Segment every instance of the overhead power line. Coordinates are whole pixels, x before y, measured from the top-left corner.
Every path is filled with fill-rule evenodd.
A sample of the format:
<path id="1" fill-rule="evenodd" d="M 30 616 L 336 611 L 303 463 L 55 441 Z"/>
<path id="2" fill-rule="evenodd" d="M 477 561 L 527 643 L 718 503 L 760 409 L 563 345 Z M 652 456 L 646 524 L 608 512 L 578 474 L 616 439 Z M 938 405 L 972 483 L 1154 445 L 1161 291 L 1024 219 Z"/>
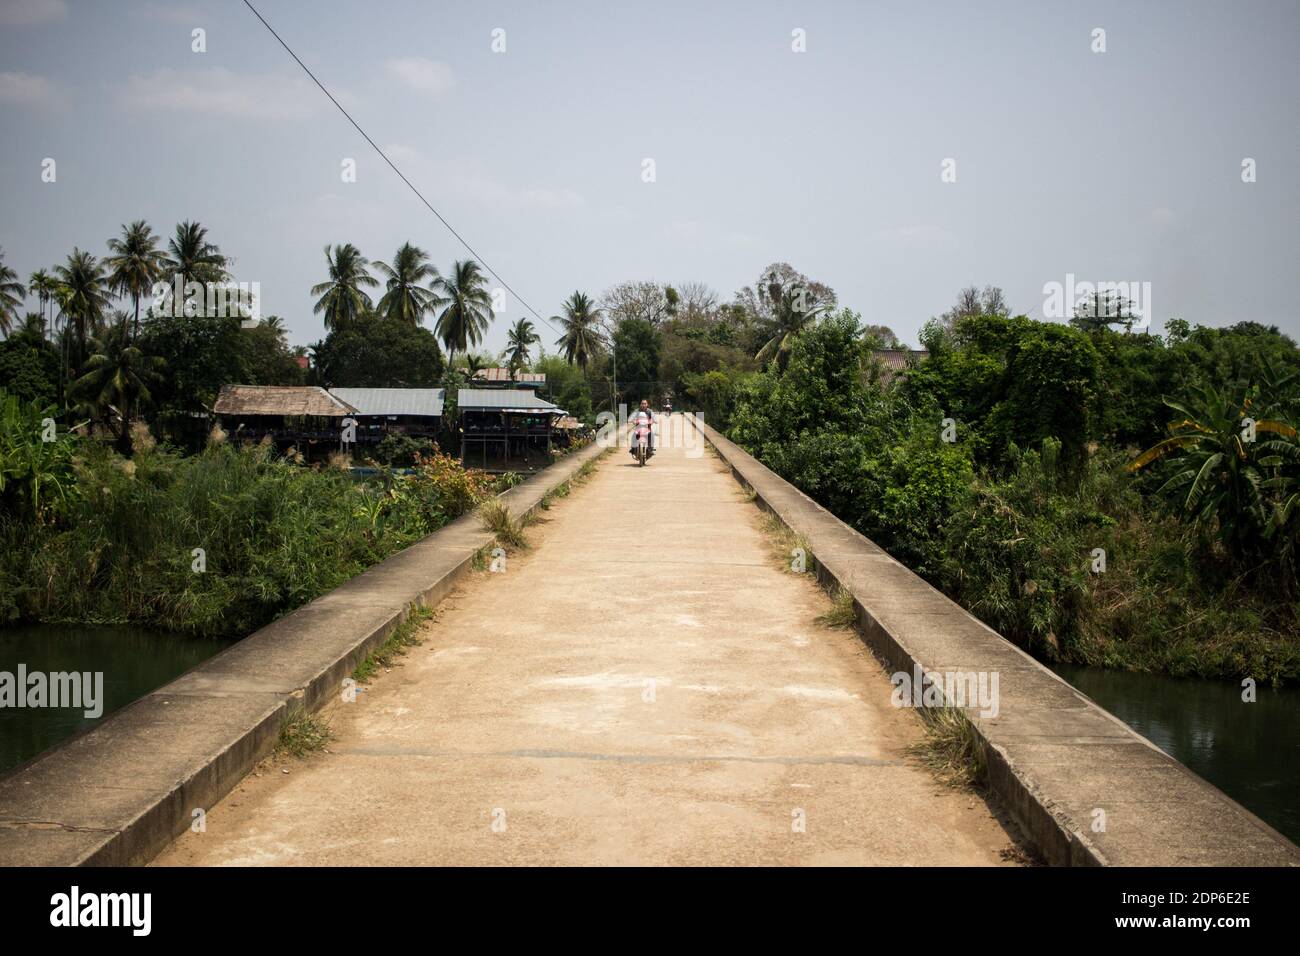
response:
<path id="1" fill-rule="evenodd" d="M 518 301 L 534 316 L 554 332 L 560 332 L 555 327 L 515 291 L 467 241 L 454 228 L 374 141 L 307 66 L 253 5 L 249 0 L 242 0 L 249 9 L 357 131 L 412 192 L 470 254 L 472 258 L 478 262 Z"/>

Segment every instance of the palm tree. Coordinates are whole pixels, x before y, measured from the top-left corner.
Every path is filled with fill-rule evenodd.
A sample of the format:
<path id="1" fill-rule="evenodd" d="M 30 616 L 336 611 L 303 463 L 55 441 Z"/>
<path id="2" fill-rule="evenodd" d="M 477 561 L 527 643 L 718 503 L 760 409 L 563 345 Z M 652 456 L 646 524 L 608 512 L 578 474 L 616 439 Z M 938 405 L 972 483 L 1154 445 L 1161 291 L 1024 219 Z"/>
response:
<path id="1" fill-rule="evenodd" d="M 325 251 L 329 272 L 329 280 L 312 287 L 311 294 L 321 296 L 313 310 L 316 314 L 324 313 L 324 325 L 327 330 L 354 320 L 360 315 L 372 308 L 372 300 L 361 288 L 378 286 L 378 281 L 367 272 L 368 261 L 353 244 L 334 245 L 333 252 L 327 244 Z"/>
<path id="2" fill-rule="evenodd" d="M 19 282 L 17 274 L 3 262 L 3 250 L 0 248 L 0 332 L 7 336 L 27 294 L 26 288 Z"/>
<path id="3" fill-rule="evenodd" d="M 46 318 L 41 312 L 27 312 L 19 329 L 20 333 L 31 338 L 44 341 L 46 334 Z"/>
<path id="4" fill-rule="evenodd" d="M 1296 428 L 1272 416 L 1269 406 L 1257 407 L 1253 397 L 1237 403 L 1227 393 L 1208 384 L 1199 388 L 1190 402 L 1180 403 L 1165 399 L 1164 403 L 1181 417 L 1169 426 L 1170 436 L 1150 448 L 1127 466 L 1133 472 L 1169 454 L 1177 455 L 1170 463 L 1171 474 L 1157 493 L 1175 493 L 1179 509 L 1203 533 L 1215 528 L 1222 542 L 1237 556 L 1256 550 L 1262 534 L 1267 535 L 1271 517 L 1266 492 L 1279 484 L 1269 478 L 1269 470 L 1297 460 L 1295 448 L 1283 440 L 1250 441 L 1244 432 L 1244 419 L 1260 416 L 1254 423 L 1254 431 L 1295 439 Z"/>
<path id="5" fill-rule="evenodd" d="M 44 269 L 38 269 L 29 276 L 28 288 L 30 293 L 37 295 L 42 316 L 46 315 L 47 307 L 53 300 L 57 285 L 55 279 Z"/>
<path id="6" fill-rule="evenodd" d="M 88 333 L 98 333 L 109 306 L 107 279 L 103 265 L 91 254 L 74 247 L 65 264 L 54 267 L 61 288 L 56 295 L 61 310 L 69 323 L 76 354 L 73 366 L 78 365 L 85 354 Z"/>
<path id="7" fill-rule="evenodd" d="M 540 337 L 536 332 L 532 322 L 526 318 L 521 318 L 508 330 L 507 339 L 508 366 L 513 377 L 515 373 L 529 362 L 531 345 L 540 341 Z"/>
<path id="8" fill-rule="evenodd" d="M 601 312 L 586 294 L 576 291 L 563 304 L 564 315 L 551 317 L 562 326 L 563 331 L 556 343 L 563 351 L 568 362 L 577 365 L 585 370 L 593 357 L 601 341 L 599 324 Z"/>
<path id="9" fill-rule="evenodd" d="M 185 286 L 191 282 L 206 283 L 219 283 L 227 280 L 229 260 L 220 252 L 218 247 L 207 240 L 207 229 L 196 222 L 187 221 L 177 225 L 175 234 L 168 242 L 168 254 L 161 259 L 162 272 L 169 285 L 174 285 L 176 278 L 180 279 L 182 300 L 185 295 Z M 173 300 L 173 315 L 180 315 L 183 305 Z"/>
<path id="10" fill-rule="evenodd" d="M 435 294 L 424 286 L 437 280 L 439 272 L 429 260 L 428 254 L 407 242 L 398 249 L 391 266 L 379 261 L 374 262 L 375 268 L 387 278 L 386 291 L 378 304 L 378 311 L 386 317 L 400 319 L 415 325 L 422 324 L 424 315 L 433 310 Z"/>
<path id="11" fill-rule="evenodd" d="M 485 287 L 486 280 L 475 260 L 454 261 L 450 276 L 438 276 L 433 283 L 434 298 L 432 302 L 434 307 L 443 309 L 437 320 L 436 331 L 448 350 L 449 367 L 456 351 L 467 353 L 471 345 L 477 345 L 490 324 L 492 316 L 490 296 Z"/>
<path id="12" fill-rule="evenodd" d="M 764 365 L 775 356 L 779 366 L 783 366 L 794 340 L 799 333 L 831 307 L 825 302 L 806 305 L 806 293 L 798 286 L 782 288 L 775 282 L 772 287 L 773 317 L 765 333 L 769 337 L 757 354 L 756 359 Z"/>
<path id="13" fill-rule="evenodd" d="M 466 373 L 467 379 L 472 381 L 474 377 L 479 371 L 492 366 L 493 360 L 489 357 L 474 353 L 466 353 L 464 360 L 464 368 Z"/>
<path id="14" fill-rule="evenodd" d="M 110 272 L 108 279 L 110 287 L 122 295 L 128 295 L 132 298 L 134 314 L 132 338 L 138 336 L 139 326 L 140 298 L 151 290 L 162 274 L 162 255 L 157 246 L 158 239 L 145 221 L 140 220 L 122 226 L 122 239 L 109 239 L 108 246 L 111 255 L 104 261 Z"/>
<path id="15" fill-rule="evenodd" d="M 282 347 L 288 348 L 287 333 L 287 329 L 283 319 L 277 315 L 270 315 L 261 319 L 261 326 L 271 332 L 277 339 Z"/>
<path id="16" fill-rule="evenodd" d="M 141 404 L 151 401 L 149 386 L 158 380 L 163 361 L 160 357 L 145 354 L 130 341 L 125 313 L 118 313 L 119 321 L 110 325 L 102 335 L 92 340 L 94 351 L 85 364 L 85 372 L 72 386 L 71 395 L 82 402 L 91 414 L 112 421 L 111 408 L 119 411 L 118 442 L 123 453 L 130 453 L 132 412 Z"/>

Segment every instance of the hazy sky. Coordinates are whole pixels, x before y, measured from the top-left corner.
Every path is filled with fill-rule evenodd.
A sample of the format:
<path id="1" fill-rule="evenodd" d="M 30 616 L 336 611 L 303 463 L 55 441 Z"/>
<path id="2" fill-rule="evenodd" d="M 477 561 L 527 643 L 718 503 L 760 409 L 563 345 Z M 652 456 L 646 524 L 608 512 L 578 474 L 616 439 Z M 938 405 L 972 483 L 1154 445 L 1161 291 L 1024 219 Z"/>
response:
<path id="1" fill-rule="evenodd" d="M 962 285 L 1000 284 L 1015 310 L 1042 317 L 1045 282 L 1150 281 L 1156 330 L 1172 315 L 1211 325 L 1254 319 L 1300 335 L 1294 292 L 1300 255 L 1300 123 L 1300 2 L 961 2 L 943 3 L 471 2 L 253 0 L 266 18 L 448 220 L 527 301 L 548 318 L 574 288 L 596 294 L 624 278 L 706 282 L 727 297 L 778 259 L 835 288 L 842 302 L 914 342 L 920 324 L 949 306 Z M 466 253 L 374 153 L 239 0 L 0 0 L 0 244 L 20 277 L 61 260 L 76 245 L 100 255 L 122 223 L 142 217 L 166 235 L 180 219 L 199 219 L 235 264 L 236 279 L 261 283 L 264 313 L 281 314 L 298 344 L 322 336 L 308 287 L 325 278 L 324 244 L 351 241 L 368 257 L 387 260 L 405 239 L 428 250 L 442 269 Z M 484 344 L 495 351 L 524 307 L 511 296 Z M 341 182 L 341 161 L 357 159 L 357 182 Z M 56 159 L 57 182 L 40 181 L 44 158 Z M 1241 181 L 1245 157 L 1256 160 L 1257 182 Z M 206 53 L 192 52 L 193 29 L 206 30 Z M 941 182 L 942 162 L 956 159 L 956 182 Z M 492 52 L 492 32 L 505 30 L 506 52 Z M 807 52 L 793 52 L 793 30 L 804 30 Z M 1095 28 L 1105 29 L 1105 53 L 1093 52 Z M 655 161 L 655 182 L 643 182 L 644 159 Z"/>

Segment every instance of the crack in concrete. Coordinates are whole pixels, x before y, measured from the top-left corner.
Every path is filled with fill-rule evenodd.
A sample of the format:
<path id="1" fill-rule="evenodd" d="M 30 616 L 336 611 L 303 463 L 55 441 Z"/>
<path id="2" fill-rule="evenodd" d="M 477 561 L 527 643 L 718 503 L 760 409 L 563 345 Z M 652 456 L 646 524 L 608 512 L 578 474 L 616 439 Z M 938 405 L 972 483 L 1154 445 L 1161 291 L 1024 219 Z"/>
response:
<path id="1" fill-rule="evenodd" d="M 17 829 L 31 829 L 60 830 L 70 832 L 103 833 L 109 834 L 120 833 L 119 829 L 84 826 L 77 826 L 54 821 L 32 820 L 0 820 L 0 828 Z"/>

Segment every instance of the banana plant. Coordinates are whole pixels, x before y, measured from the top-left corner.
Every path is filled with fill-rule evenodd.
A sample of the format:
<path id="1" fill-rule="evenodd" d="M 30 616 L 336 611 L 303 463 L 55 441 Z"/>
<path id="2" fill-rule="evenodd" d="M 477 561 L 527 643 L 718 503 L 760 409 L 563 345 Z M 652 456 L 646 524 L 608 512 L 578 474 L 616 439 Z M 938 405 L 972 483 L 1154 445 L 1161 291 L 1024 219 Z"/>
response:
<path id="1" fill-rule="evenodd" d="M 1186 402 L 1164 401 L 1178 416 L 1169 426 L 1169 436 L 1138 456 L 1127 468 L 1134 472 L 1170 455 L 1169 476 L 1157 493 L 1173 495 L 1179 511 L 1203 531 L 1217 529 L 1218 536 L 1236 555 L 1259 550 L 1260 542 L 1276 533 L 1278 492 L 1295 479 L 1285 471 L 1296 462 L 1296 428 L 1277 413 L 1277 407 L 1261 400 L 1257 386 L 1240 402 L 1224 391 L 1205 384 Z M 1278 436 L 1261 442 L 1259 435 Z M 1288 516 L 1295 503 L 1285 506 Z"/>

